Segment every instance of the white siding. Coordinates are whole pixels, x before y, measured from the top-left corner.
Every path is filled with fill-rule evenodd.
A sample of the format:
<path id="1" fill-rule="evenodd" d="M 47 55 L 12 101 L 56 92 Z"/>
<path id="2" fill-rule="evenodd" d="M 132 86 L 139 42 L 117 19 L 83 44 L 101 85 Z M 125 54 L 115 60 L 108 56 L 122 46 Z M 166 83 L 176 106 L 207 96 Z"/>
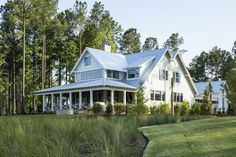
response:
<path id="1" fill-rule="evenodd" d="M 103 69 L 103 68 L 97 60 L 87 51 L 88 52 L 84 52 L 86 53 L 80 61 L 76 69 L 76 72 L 90 71 L 93 70 Z M 91 63 L 90 65 L 86 65 L 85 67 L 84 63 L 84 57 L 91 57 Z"/>
<path id="2" fill-rule="evenodd" d="M 150 92 L 151 90 L 162 91 L 166 92 L 166 102 L 170 104 L 171 92 L 171 79 L 173 75 L 173 72 L 179 72 L 181 75 L 181 79 L 180 84 L 176 82 L 174 88 L 174 92 L 181 93 L 183 93 L 183 99 L 191 103 L 189 104 L 194 104 L 194 93 L 192 89 L 191 88 L 190 83 L 187 79 L 186 75 L 182 66 L 181 65 L 179 60 L 175 58 L 175 59 L 171 61 L 169 56 L 167 53 L 159 62 L 155 68 L 153 70 L 147 81 L 146 81 L 144 85 L 145 87 L 145 97 L 149 99 L 146 104 L 149 106 L 158 105 L 160 104 L 160 101 L 151 101 L 150 98 Z M 162 70 L 168 70 L 168 80 L 159 80 L 159 72 L 160 68 Z"/>

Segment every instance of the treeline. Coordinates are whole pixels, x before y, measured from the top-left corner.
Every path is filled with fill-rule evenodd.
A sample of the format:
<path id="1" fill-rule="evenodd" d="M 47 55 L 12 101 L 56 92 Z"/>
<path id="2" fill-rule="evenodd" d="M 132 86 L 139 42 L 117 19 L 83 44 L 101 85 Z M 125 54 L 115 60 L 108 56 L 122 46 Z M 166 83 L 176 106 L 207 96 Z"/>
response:
<path id="1" fill-rule="evenodd" d="M 109 11 L 105 10 L 104 5 L 100 2 L 95 2 L 91 10 L 89 10 L 86 2 L 75 1 L 74 7 L 58 13 L 58 0 L 8 0 L 0 9 L 0 62 L 0 114 L 15 114 L 40 112 L 41 108 L 41 104 L 39 98 L 34 95 L 33 91 L 42 89 L 57 85 L 72 82 L 73 78 L 70 73 L 76 61 L 83 51 L 85 47 L 91 47 L 101 49 L 102 41 L 107 41 L 111 46 L 113 52 L 120 52 L 125 54 L 138 51 L 158 48 L 157 38 L 153 37 L 148 37 L 142 46 L 140 40 L 140 35 L 134 27 L 124 31 L 118 22 L 114 20 Z M 173 43 L 183 42 L 182 38 L 176 33 L 164 44 L 174 48 Z"/>

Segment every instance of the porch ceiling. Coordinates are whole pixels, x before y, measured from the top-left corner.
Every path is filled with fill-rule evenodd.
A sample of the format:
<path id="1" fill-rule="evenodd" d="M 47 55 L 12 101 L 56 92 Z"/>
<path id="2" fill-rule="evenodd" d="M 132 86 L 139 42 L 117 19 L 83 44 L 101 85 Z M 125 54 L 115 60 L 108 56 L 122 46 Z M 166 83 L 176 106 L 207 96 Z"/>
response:
<path id="1" fill-rule="evenodd" d="M 102 87 L 109 87 L 123 89 L 133 90 L 137 90 L 137 88 L 133 86 L 123 82 L 115 80 L 107 79 L 95 79 L 97 80 L 92 80 L 88 81 L 78 82 L 67 84 L 60 86 L 58 86 L 50 88 L 37 91 L 33 92 L 38 95 L 47 93 L 56 92 L 65 91 L 74 90 L 78 90 L 91 88 Z"/>

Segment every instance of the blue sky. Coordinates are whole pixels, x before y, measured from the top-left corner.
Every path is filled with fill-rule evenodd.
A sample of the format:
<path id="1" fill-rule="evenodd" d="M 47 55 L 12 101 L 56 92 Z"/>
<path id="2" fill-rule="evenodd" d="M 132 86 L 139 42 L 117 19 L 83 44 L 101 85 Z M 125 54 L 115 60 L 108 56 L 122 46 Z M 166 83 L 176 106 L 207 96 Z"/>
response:
<path id="1" fill-rule="evenodd" d="M 193 57 L 203 51 L 207 51 L 217 45 L 223 49 L 230 51 L 236 38 L 236 22 L 235 18 L 236 12 L 236 0 L 165 0 L 118 0 L 100 0 L 105 5 L 105 9 L 110 11 L 115 20 L 119 22 L 125 30 L 131 27 L 137 28 L 138 31 L 141 35 L 142 42 L 149 36 L 157 37 L 160 47 L 172 33 L 177 32 L 184 38 L 185 42 L 182 48 L 188 50 L 183 56 L 183 57 L 187 66 Z M 72 7 L 75 1 L 76 0 L 59 0 L 59 10 L 63 10 Z M 87 0 L 90 10 L 95 1 L 93 0 Z M 0 0 L 0 5 L 6 3 L 6 0 Z"/>

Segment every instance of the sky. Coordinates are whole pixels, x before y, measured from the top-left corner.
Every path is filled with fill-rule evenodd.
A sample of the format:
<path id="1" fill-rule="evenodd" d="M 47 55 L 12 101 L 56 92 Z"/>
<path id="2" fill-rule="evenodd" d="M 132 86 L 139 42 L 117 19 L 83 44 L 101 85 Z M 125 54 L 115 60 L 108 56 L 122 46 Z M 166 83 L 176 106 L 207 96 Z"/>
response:
<path id="1" fill-rule="evenodd" d="M 191 62 L 192 58 L 203 51 L 207 51 L 207 52 L 215 46 L 219 47 L 226 50 L 231 51 L 233 44 L 236 39 L 236 0 L 144 0 L 101 0 L 105 7 L 105 9 L 109 11 L 113 17 L 123 28 L 125 30 L 132 27 L 137 29 L 141 36 L 142 44 L 146 37 L 157 37 L 160 48 L 168 37 L 173 33 L 178 32 L 184 39 L 184 43 L 181 48 L 188 50 L 183 56 L 186 66 Z M 60 11 L 73 7 L 75 0 L 59 0 L 59 4 L 58 7 Z M 88 6 L 90 10 L 95 1 L 93 0 L 87 0 Z M 4 4 L 7 0 L 0 0 L 0 5 Z"/>

